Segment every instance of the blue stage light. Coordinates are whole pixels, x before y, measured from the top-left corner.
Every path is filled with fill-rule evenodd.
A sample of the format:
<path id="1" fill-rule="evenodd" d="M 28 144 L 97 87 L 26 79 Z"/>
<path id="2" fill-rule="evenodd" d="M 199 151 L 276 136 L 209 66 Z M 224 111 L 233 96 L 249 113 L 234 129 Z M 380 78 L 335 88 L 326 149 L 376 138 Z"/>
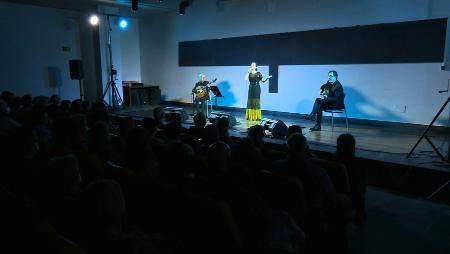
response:
<path id="1" fill-rule="evenodd" d="M 128 25 L 128 20 L 124 18 L 120 18 L 118 21 L 118 25 L 120 29 L 124 30 L 127 29 L 129 24 Z"/>

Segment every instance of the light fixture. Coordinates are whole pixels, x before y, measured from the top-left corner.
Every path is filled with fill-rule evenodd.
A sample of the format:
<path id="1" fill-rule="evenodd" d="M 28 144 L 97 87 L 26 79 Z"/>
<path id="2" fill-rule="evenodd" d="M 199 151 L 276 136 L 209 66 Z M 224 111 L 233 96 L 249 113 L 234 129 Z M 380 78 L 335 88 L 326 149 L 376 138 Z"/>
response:
<path id="1" fill-rule="evenodd" d="M 187 0 L 184 0 L 180 2 L 179 7 L 179 15 L 184 15 L 185 13 L 185 9 L 190 6 L 191 2 Z"/>
<path id="2" fill-rule="evenodd" d="M 127 29 L 129 24 L 127 19 L 123 18 L 119 18 L 117 23 L 120 29 L 123 30 Z"/>
<path id="3" fill-rule="evenodd" d="M 94 14 L 95 15 L 91 15 L 89 19 L 90 24 L 94 26 L 97 25 L 98 25 L 99 21 L 99 20 L 98 16 Z"/>

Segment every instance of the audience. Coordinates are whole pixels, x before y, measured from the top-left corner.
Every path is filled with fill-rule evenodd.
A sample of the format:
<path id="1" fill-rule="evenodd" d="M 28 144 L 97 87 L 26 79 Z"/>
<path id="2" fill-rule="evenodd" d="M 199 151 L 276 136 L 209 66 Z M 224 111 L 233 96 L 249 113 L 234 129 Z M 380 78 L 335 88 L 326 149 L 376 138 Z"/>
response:
<path id="1" fill-rule="evenodd" d="M 293 253 L 348 253 L 345 234 L 347 207 L 346 201 L 336 193 L 326 171 L 309 163 L 307 143 L 300 126 L 289 126 L 286 145 L 287 152 L 268 147 L 264 140 L 264 128 L 258 124 L 248 129 L 248 137 L 233 140 L 230 136 L 229 119 L 224 117 L 209 126 L 204 113 L 194 115 L 194 126 L 188 129 L 183 128 L 180 114 L 172 113 L 166 118 L 163 107 L 155 107 L 153 116 L 137 121 L 131 117 L 109 116 L 104 102 L 95 102 L 62 100 L 56 95 L 51 97 L 26 95 L 19 97 L 5 90 L 0 96 L 0 140 L 2 167 L 0 178 L 1 215 L 12 217 L 1 229 L 11 234 L 3 239 L 6 252 L 11 253 L 43 251 L 47 253 Z M 350 193 L 357 223 L 365 220 L 364 197 L 368 175 L 357 166 L 354 156 L 355 140 L 350 134 L 339 137 L 335 159 L 348 167 L 351 188 Z M 261 192 L 262 181 L 270 178 L 282 180 L 286 183 L 301 182 L 304 190 L 306 211 L 301 213 L 299 207 L 273 207 L 273 199 Z M 21 239 L 18 235 L 18 228 L 24 228 L 26 237 Z M 283 196 L 298 192 L 280 192 L 278 200 L 284 200 Z"/>

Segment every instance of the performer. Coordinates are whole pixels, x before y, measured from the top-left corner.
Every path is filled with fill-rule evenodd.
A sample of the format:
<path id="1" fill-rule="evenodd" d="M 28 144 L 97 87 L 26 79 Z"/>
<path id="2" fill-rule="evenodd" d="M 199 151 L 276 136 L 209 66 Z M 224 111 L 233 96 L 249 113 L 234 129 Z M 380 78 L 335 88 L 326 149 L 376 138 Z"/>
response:
<path id="1" fill-rule="evenodd" d="M 210 93 L 210 88 L 208 85 L 215 82 L 218 79 L 215 79 L 211 82 L 206 80 L 206 76 L 202 73 L 201 73 L 197 76 L 199 77 L 199 81 L 197 82 L 192 90 L 192 94 L 196 95 L 195 96 L 194 102 L 195 100 L 196 113 L 201 112 L 206 116 L 206 112 L 207 102 L 210 98 L 209 91 Z"/>
<path id="2" fill-rule="evenodd" d="M 321 131 L 322 110 L 339 109 L 344 109 L 344 94 L 343 87 L 337 79 L 339 74 L 333 70 L 328 72 L 328 79 L 327 83 L 321 86 L 320 90 L 320 94 L 323 98 L 316 98 L 313 108 L 310 114 L 304 117 L 306 119 L 316 121 L 315 127 L 310 128 L 311 131 Z"/>
<path id="3" fill-rule="evenodd" d="M 262 74 L 257 70 L 257 66 L 255 62 L 252 62 L 250 67 L 245 77 L 245 79 L 249 81 L 248 97 L 246 113 L 246 119 L 253 121 L 257 120 L 261 120 L 262 116 L 260 106 L 260 99 L 261 89 L 258 82 L 266 82 L 271 76 L 266 77 L 268 78 L 263 78 Z"/>

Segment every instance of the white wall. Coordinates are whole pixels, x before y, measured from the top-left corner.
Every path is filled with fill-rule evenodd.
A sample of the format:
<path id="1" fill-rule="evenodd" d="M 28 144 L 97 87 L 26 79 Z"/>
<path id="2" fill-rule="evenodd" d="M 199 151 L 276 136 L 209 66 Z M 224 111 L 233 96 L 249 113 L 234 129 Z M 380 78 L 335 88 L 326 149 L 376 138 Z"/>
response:
<path id="1" fill-rule="evenodd" d="M 77 22 L 78 14 L 70 11 L 0 2 L 0 86 L 0 91 L 9 90 L 20 96 L 28 93 L 34 96 L 58 94 L 64 99 L 74 99 L 79 98 L 79 90 L 78 81 L 70 80 L 68 60 L 73 59 L 80 59 L 79 31 Z M 48 72 L 48 67 L 54 67 L 58 74 L 60 87 L 52 87 Z M 70 52 L 63 52 L 63 47 L 70 47 Z"/>
<path id="2" fill-rule="evenodd" d="M 178 67 L 178 41 L 209 39 L 284 32 L 407 21 L 446 17 L 450 16 L 450 0 L 340 0 L 304 0 L 300 1 L 278 0 L 227 0 L 222 7 L 216 5 L 216 1 L 196 0 L 186 11 L 186 15 L 182 16 L 171 13 L 155 16 L 142 21 L 140 27 L 141 63 L 142 82 L 160 85 L 165 100 L 190 102 L 189 94 L 198 73 L 203 71 L 210 77 L 217 77 L 220 89 L 225 90 L 226 98 L 219 100 L 219 105 L 245 108 L 247 99 L 247 84 L 243 79 L 247 66 L 221 67 Z M 356 65 L 319 65 L 279 66 L 279 94 L 268 94 L 268 88 L 262 88 L 262 109 L 287 112 L 309 113 L 314 99 L 317 95 L 319 86 L 325 82 L 328 70 L 335 69 L 346 91 L 350 117 L 355 118 L 425 124 L 429 122 L 445 100 L 449 94 L 437 94 L 438 90 L 446 89 L 450 72 L 440 70 L 441 63 L 427 64 L 378 64 Z M 445 124 L 449 114 L 445 113 L 438 123 Z M 263 74 L 267 74 L 267 67 L 262 67 Z M 448 62 L 450 52 L 447 48 L 446 58 Z"/>

